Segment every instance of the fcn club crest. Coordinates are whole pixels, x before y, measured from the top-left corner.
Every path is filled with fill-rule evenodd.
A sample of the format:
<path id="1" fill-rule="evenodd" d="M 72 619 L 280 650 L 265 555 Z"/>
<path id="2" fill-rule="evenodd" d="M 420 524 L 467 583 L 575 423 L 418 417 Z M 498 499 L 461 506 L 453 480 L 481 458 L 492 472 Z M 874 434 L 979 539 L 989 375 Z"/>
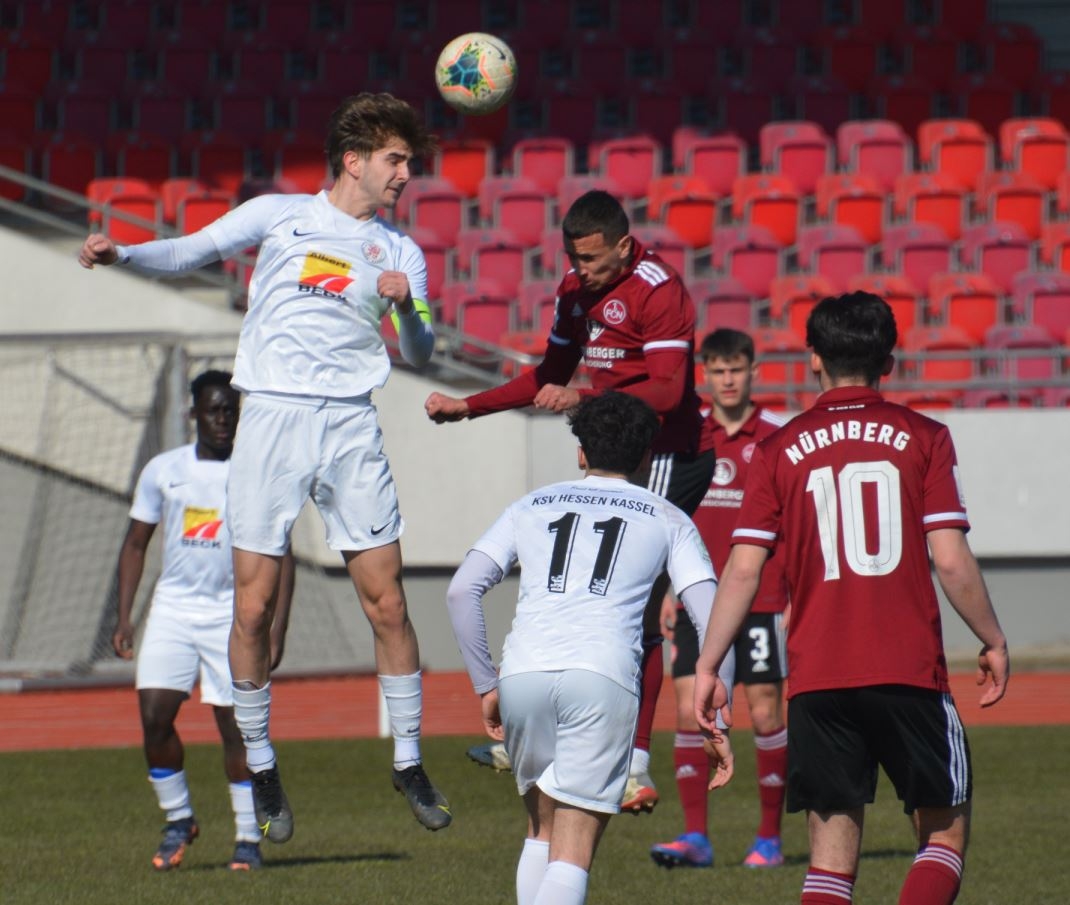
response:
<path id="1" fill-rule="evenodd" d="M 611 299 L 604 304 L 603 309 L 603 316 L 608 323 L 615 325 L 621 324 L 627 317 L 627 311 L 623 302 L 618 299 Z"/>

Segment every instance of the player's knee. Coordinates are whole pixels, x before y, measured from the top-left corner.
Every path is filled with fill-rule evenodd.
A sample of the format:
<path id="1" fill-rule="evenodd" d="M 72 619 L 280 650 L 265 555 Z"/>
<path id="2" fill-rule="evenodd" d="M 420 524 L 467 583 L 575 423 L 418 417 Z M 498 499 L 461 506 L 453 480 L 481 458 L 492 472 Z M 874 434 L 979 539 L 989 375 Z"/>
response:
<path id="1" fill-rule="evenodd" d="M 365 596 L 362 601 L 366 615 L 376 632 L 388 634 L 402 630 L 408 621 L 406 602 L 399 586 L 383 589 L 383 592 L 373 596 Z"/>

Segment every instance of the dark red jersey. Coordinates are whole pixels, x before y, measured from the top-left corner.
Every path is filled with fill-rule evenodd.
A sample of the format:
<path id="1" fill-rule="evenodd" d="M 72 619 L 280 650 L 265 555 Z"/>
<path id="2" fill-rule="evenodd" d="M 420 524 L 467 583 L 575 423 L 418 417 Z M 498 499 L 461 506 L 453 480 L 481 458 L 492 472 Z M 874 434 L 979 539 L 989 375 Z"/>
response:
<path id="1" fill-rule="evenodd" d="M 746 476 L 758 442 L 769 436 L 785 423 L 784 418 L 758 406 L 735 434 L 729 435 L 721 425 L 709 416 L 717 456 L 715 469 L 709 489 L 692 518 L 710 555 L 716 572 L 720 576 L 730 552 L 732 535 L 743 501 Z M 770 557 L 764 568 L 758 593 L 751 607 L 751 612 L 778 613 L 786 609 L 789 598 L 786 581 L 781 564 L 783 557 L 778 554 Z"/>
<path id="2" fill-rule="evenodd" d="M 712 433 L 701 414 L 701 404 L 694 385 L 695 307 L 679 275 L 656 255 L 635 242 L 634 256 L 625 274 L 615 284 L 595 292 L 585 290 L 571 270 L 559 285 L 555 316 L 543 362 L 533 370 L 497 388 L 466 397 L 472 417 L 529 405 L 544 384 L 568 385 L 581 361 L 587 366 L 591 387 L 580 391 L 584 395 L 619 389 L 646 400 L 662 418 L 662 428 L 652 447 L 655 453 L 696 453 L 713 449 Z"/>
<path id="3" fill-rule="evenodd" d="M 792 613 L 788 643 L 791 694 L 814 690 L 885 684 L 904 684 L 947 692 L 948 686 L 938 603 L 931 576 L 926 534 L 933 529 L 969 527 L 959 485 L 954 447 L 946 426 L 907 408 L 884 401 L 878 392 L 864 387 L 841 387 L 822 394 L 813 406 L 759 444 L 751 464 L 741 511 L 732 542 L 778 548 L 790 586 Z"/>

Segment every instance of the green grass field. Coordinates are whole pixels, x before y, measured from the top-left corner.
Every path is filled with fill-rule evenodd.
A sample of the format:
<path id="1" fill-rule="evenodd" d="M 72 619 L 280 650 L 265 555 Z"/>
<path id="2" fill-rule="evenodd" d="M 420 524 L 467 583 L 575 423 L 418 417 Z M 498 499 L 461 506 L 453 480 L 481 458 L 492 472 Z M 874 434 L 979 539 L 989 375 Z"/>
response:
<path id="1" fill-rule="evenodd" d="M 423 744 L 428 771 L 451 799 L 456 822 L 435 835 L 420 828 L 389 781 L 389 743 L 375 740 L 279 744 L 284 782 L 297 818 L 294 840 L 278 848 L 265 841 L 266 868 L 257 874 L 231 874 L 224 868 L 232 848 L 232 818 L 217 747 L 192 746 L 186 759 L 201 835 L 180 870 L 158 876 L 149 866 L 162 823 L 137 749 L 0 754 L 0 900 L 7 905 L 59 905 L 289 903 L 446 903 L 453 905 L 505 905 L 514 901 L 513 872 L 524 829 L 523 811 L 511 776 L 472 765 L 463 752 L 480 738 L 427 738 Z M 1062 855 L 1065 818 L 1070 809 L 1070 727 L 974 729 L 970 733 L 975 772 L 974 831 L 959 905 L 1070 902 L 1070 868 Z M 736 779 L 711 802 L 711 833 L 717 854 L 714 870 L 665 871 L 649 861 L 648 846 L 679 834 L 680 813 L 672 782 L 671 737 L 660 734 L 655 741 L 655 776 L 664 798 L 653 815 L 617 817 L 611 822 L 593 870 L 589 903 L 716 903 L 720 905 L 766 905 L 796 902 L 808 859 L 803 816 L 785 817 L 785 868 L 766 872 L 749 872 L 738 865 L 757 824 L 757 798 L 750 736 L 740 731 L 735 740 L 739 755 Z M 914 850 L 909 825 L 885 782 L 869 812 L 855 903 L 894 903 Z"/>

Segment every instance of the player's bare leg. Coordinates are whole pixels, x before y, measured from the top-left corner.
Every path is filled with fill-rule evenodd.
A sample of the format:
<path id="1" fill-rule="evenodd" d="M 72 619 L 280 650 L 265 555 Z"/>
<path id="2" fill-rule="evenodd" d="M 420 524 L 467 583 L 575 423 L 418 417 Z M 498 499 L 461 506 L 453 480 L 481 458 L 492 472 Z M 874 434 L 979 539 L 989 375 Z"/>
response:
<path id="1" fill-rule="evenodd" d="M 263 834 L 272 841 L 280 843 L 288 840 L 293 834 L 293 815 L 280 782 L 275 753 L 269 738 L 270 699 L 270 633 L 276 598 L 275 591 L 281 571 L 281 557 L 234 548 L 235 600 L 229 647 L 229 658 L 234 691 L 235 720 L 242 736 L 252 783 L 256 820 Z"/>
<path id="2" fill-rule="evenodd" d="M 345 551 L 343 557 L 364 611 L 373 631 L 375 656 L 379 681 L 386 703 L 394 740 L 393 781 L 395 788 L 405 793 L 415 816 L 427 829 L 436 830 L 448 826 L 452 819 L 448 802 L 431 783 L 422 767 L 419 743 L 422 708 L 422 687 L 417 636 L 409 618 L 402 583 L 402 561 L 399 542 L 360 551 Z"/>
<path id="3" fill-rule="evenodd" d="M 184 766 L 184 748 L 174 725 L 180 708 L 188 696 L 183 692 L 171 689 L 140 689 L 138 695 L 143 734 L 144 751 L 149 771 L 149 779 L 166 820 L 160 845 L 152 860 L 153 866 L 158 870 L 168 870 L 180 866 L 186 850 L 197 836 L 199 831 L 193 812 Z"/>
<path id="4" fill-rule="evenodd" d="M 811 811 L 807 813 L 810 850 L 810 864 L 805 880 L 801 899 L 802 905 L 815 901 L 827 901 L 824 894 L 832 894 L 847 901 L 851 901 L 858 866 L 864 816 L 864 809 L 860 807 L 846 811 L 822 813 Z"/>
<path id="5" fill-rule="evenodd" d="M 554 816 L 550 842 L 549 861 L 538 895 L 533 905 L 580 905 L 585 901 L 589 873 L 596 849 L 611 815 L 579 808 L 559 802 L 554 802 Z"/>
<path id="6" fill-rule="evenodd" d="M 640 697 L 635 746 L 629 771 L 629 777 L 621 806 L 622 810 L 637 814 L 652 811 L 658 802 L 659 797 L 649 772 L 650 746 L 657 701 L 664 678 L 664 667 L 660 618 L 662 602 L 668 587 L 668 575 L 664 573 L 655 582 L 644 615 Z"/>

